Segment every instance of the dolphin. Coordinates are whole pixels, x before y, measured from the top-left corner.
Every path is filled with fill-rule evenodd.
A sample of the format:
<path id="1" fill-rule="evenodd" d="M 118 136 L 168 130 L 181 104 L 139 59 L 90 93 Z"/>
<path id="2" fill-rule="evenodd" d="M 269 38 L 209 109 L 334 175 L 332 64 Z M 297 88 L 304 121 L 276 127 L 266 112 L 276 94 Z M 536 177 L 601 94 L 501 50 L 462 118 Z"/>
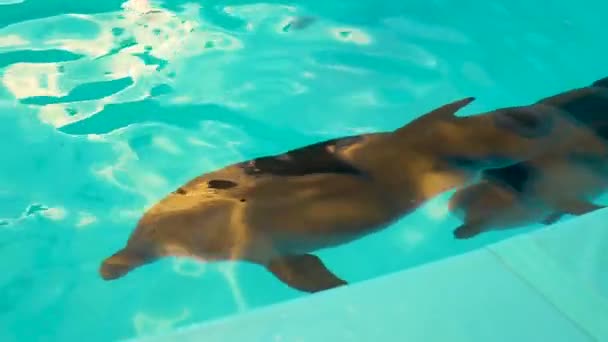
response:
<path id="1" fill-rule="evenodd" d="M 457 116 L 457 112 L 475 99 L 468 97 L 441 106 L 396 129 L 341 137 L 315 143 L 274 155 L 267 155 L 229 165 L 191 179 L 146 210 L 124 246 L 103 261 L 99 271 L 104 280 L 118 279 L 140 266 L 171 256 L 194 258 L 206 261 L 237 260 L 261 265 L 289 287 L 306 292 L 316 292 L 348 284 L 325 266 L 321 259 L 312 253 L 321 249 L 342 245 L 386 228 L 435 196 L 470 183 L 483 169 L 504 167 L 535 157 L 550 149 L 568 145 L 572 137 L 582 136 L 587 128 L 570 119 L 563 111 L 544 104 L 506 108 L 470 116 Z M 606 146 L 589 140 L 586 147 L 599 153 Z"/>
<path id="2" fill-rule="evenodd" d="M 464 222 L 454 230 L 454 237 L 458 239 L 468 239 L 487 231 L 511 229 L 539 223 L 549 225 L 558 221 L 564 214 L 581 215 L 607 207 L 593 203 L 592 199 L 608 190 L 608 155 L 600 156 L 579 155 L 563 156 L 552 155 L 503 168 L 484 170 L 480 181 L 456 191 L 449 201 L 449 209 Z"/>
<path id="3" fill-rule="evenodd" d="M 579 136 L 571 140 L 569 145 L 549 150 L 538 157 L 502 168 L 483 170 L 479 181 L 456 191 L 449 201 L 449 209 L 464 222 L 453 231 L 456 239 L 467 239 L 488 231 L 518 228 L 537 223 L 548 225 L 555 223 L 565 214 L 581 215 L 607 207 L 593 203 L 594 198 L 608 191 L 608 154 L 586 146 L 590 143 L 595 145 L 598 140 L 608 144 L 608 77 L 595 82 L 590 86 L 548 98 L 541 101 L 567 113 L 572 119 L 589 128 L 587 132 L 581 131 Z"/>

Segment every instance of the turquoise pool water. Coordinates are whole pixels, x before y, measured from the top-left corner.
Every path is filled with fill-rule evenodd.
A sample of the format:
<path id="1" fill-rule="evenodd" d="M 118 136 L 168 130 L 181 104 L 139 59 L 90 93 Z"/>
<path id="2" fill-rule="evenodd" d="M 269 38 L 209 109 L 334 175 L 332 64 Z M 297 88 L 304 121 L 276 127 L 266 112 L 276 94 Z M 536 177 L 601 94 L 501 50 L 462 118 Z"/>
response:
<path id="1" fill-rule="evenodd" d="M 245 312 L 305 295 L 284 286 L 262 268 L 238 263 L 203 264 L 187 260 L 167 259 L 148 266 L 116 282 L 103 282 L 96 273 L 101 260 L 123 244 L 143 209 L 191 177 L 233 162 L 355 132 L 394 128 L 443 103 L 467 96 L 478 97 L 463 113 L 473 113 L 531 101 L 608 76 L 603 26 L 608 4 L 598 1 L 558 2 L 541 6 L 527 1 L 305 1 L 171 1 L 163 2 L 0 0 L 0 147 L 0 255 L 3 261 L 0 281 L 0 341 L 104 341 L 152 335 L 197 322 Z M 468 251 L 538 227 L 509 232 L 492 233 L 469 241 L 453 241 L 450 231 L 459 223 L 445 211 L 446 195 L 432 201 L 387 230 L 354 243 L 318 253 L 332 269 L 353 283 Z"/>

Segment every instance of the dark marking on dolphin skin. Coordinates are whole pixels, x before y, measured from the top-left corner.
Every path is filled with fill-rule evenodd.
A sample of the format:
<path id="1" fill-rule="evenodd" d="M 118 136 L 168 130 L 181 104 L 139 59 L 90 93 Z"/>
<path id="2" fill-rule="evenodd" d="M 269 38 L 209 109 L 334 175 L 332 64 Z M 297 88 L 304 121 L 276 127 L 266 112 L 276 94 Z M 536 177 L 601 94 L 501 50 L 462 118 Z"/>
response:
<path id="1" fill-rule="evenodd" d="M 499 156 L 489 156 L 483 159 L 467 157 L 463 156 L 451 155 L 442 157 L 441 159 L 446 162 L 453 167 L 459 168 L 467 170 L 476 170 L 485 169 L 490 166 L 498 164 L 503 165 L 513 163 L 513 161 L 508 158 Z"/>
<path id="2" fill-rule="evenodd" d="M 211 188 L 218 189 L 229 189 L 237 186 L 238 184 L 235 182 L 228 180 L 217 179 L 213 179 L 208 182 L 208 186 Z"/>
<path id="3" fill-rule="evenodd" d="M 593 85 L 591 86 L 598 87 L 608 88 L 608 77 L 606 77 L 601 79 L 600 79 L 591 84 Z"/>
<path id="4" fill-rule="evenodd" d="M 335 139 L 324 141 L 300 148 L 291 150 L 283 154 L 276 156 L 268 156 L 257 158 L 241 164 L 246 174 L 251 175 L 295 176 L 302 176 L 320 173 L 331 173 L 346 174 L 358 176 L 364 176 L 366 173 L 359 169 L 339 158 L 335 152 L 338 149 L 342 149 L 360 141 L 362 137 L 352 136 L 343 138 Z"/>
<path id="5" fill-rule="evenodd" d="M 608 89 L 599 91 L 597 91 L 575 99 L 560 106 L 559 108 L 570 114 L 576 120 L 585 125 L 592 125 L 599 121 L 604 121 L 608 120 Z"/>
<path id="6" fill-rule="evenodd" d="M 185 190 L 181 187 L 177 189 L 173 192 L 173 193 L 181 195 L 185 195 L 187 193 L 186 190 Z"/>
<path id="7" fill-rule="evenodd" d="M 568 115 L 574 120 L 584 125 L 595 125 L 601 122 L 607 121 L 608 117 L 608 77 L 594 82 L 591 87 L 580 88 L 543 99 L 537 103 L 548 105 L 561 110 Z"/>
<path id="8" fill-rule="evenodd" d="M 494 117 L 496 125 L 503 129 L 509 130 L 523 137 L 532 138 L 536 138 L 551 133 L 552 129 L 553 120 L 542 112 L 536 111 L 534 107 L 515 107 L 513 108 L 503 109 Z"/>
<path id="9" fill-rule="evenodd" d="M 529 181 L 538 173 L 531 164 L 523 162 L 524 163 L 518 163 L 504 168 L 488 169 L 482 171 L 482 178 L 504 185 L 508 186 L 520 194 L 525 188 Z"/>
<path id="10" fill-rule="evenodd" d="M 608 120 L 605 122 L 599 123 L 592 126 L 593 131 L 600 137 L 605 140 L 608 140 Z"/>

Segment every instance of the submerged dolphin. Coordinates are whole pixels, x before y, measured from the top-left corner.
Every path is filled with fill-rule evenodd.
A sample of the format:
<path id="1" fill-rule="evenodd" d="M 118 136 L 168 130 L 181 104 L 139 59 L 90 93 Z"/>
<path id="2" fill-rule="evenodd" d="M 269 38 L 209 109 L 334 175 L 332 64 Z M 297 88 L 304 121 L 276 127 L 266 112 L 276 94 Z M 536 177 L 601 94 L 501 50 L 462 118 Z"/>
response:
<path id="1" fill-rule="evenodd" d="M 449 209 L 464 221 L 453 232 L 456 239 L 468 239 L 486 231 L 518 228 L 535 223 L 551 224 L 557 221 L 563 214 L 582 215 L 607 206 L 594 204 L 591 199 L 602 194 L 608 190 L 608 156 L 578 156 L 551 155 L 503 168 L 486 170 L 479 182 L 458 190 L 449 201 Z"/>
<path id="2" fill-rule="evenodd" d="M 417 208 L 426 201 L 443 192 L 467 184 L 484 168 L 505 166 L 535 157 L 550 148 L 557 148 L 585 130 L 553 107 L 536 105 L 508 108 L 468 117 L 455 116 L 457 111 L 471 102 L 474 98 L 467 98 L 440 107 L 416 119 L 397 130 L 337 138 L 302 147 L 279 155 L 266 156 L 228 166 L 192 179 L 148 209 L 140 220 L 125 247 L 103 261 L 99 272 L 105 280 L 120 278 L 135 268 L 167 256 L 191 257 L 209 261 L 218 260 L 241 260 L 262 265 L 279 279 L 293 288 L 309 292 L 319 291 L 347 284 L 324 266 L 322 261 L 311 253 L 320 249 L 343 244 L 380 230 Z M 590 142 L 589 147 L 599 150 L 605 146 L 594 146 Z"/>
<path id="3" fill-rule="evenodd" d="M 450 198 L 449 209 L 463 220 L 463 224 L 454 230 L 454 236 L 458 239 L 467 239 L 487 231 L 517 228 L 535 223 L 552 224 L 565 214 L 582 215 L 607 206 L 592 203 L 592 199 L 608 191 L 608 153 L 586 148 L 587 144 L 595 144 L 603 140 L 608 146 L 608 79 L 602 79 L 587 87 L 546 99 L 542 102 L 560 108 L 578 122 L 588 127 L 589 131 L 570 141 L 572 145 L 550 150 L 538 157 L 502 168 L 484 170 L 480 181 L 459 190 Z"/>

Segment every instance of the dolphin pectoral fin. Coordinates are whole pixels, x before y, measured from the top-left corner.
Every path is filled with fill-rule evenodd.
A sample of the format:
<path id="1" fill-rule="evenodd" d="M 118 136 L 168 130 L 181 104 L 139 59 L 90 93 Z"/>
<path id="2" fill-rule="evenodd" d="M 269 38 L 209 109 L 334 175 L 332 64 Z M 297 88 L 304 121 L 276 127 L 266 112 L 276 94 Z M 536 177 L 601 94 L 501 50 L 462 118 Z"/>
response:
<path id="1" fill-rule="evenodd" d="M 453 231 L 454 238 L 459 239 L 468 239 L 473 237 L 481 233 L 482 231 L 482 225 L 478 223 L 465 223 L 460 226 Z"/>
<path id="2" fill-rule="evenodd" d="M 597 205 L 588 201 L 580 200 L 573 200 L 564 203 L 560 203 L 560 209 L 566 213 L 579 216 L 589 213 L 596 210 L 605 208 L 608 206 L 601 205 Z"/>
<path id="3" fill-rule="evenodd" d="M 554 212 L 541 221 L 542 224 L 546 225 L 550 225 L 555 223 L 561 219 L 565 213 L 561 212 Z"/>
<path id="4" fill-rule="evenodd" d="M 312 293 L 348 284 L 347 282 L 339 278 L 326 268 L 321 259 L 316 256 L 309 254 L 302 254 L 304 255 L 286 256 L 274 259 L 267 265 L 267 269 L 283 282 L 294 289 Z"/>

